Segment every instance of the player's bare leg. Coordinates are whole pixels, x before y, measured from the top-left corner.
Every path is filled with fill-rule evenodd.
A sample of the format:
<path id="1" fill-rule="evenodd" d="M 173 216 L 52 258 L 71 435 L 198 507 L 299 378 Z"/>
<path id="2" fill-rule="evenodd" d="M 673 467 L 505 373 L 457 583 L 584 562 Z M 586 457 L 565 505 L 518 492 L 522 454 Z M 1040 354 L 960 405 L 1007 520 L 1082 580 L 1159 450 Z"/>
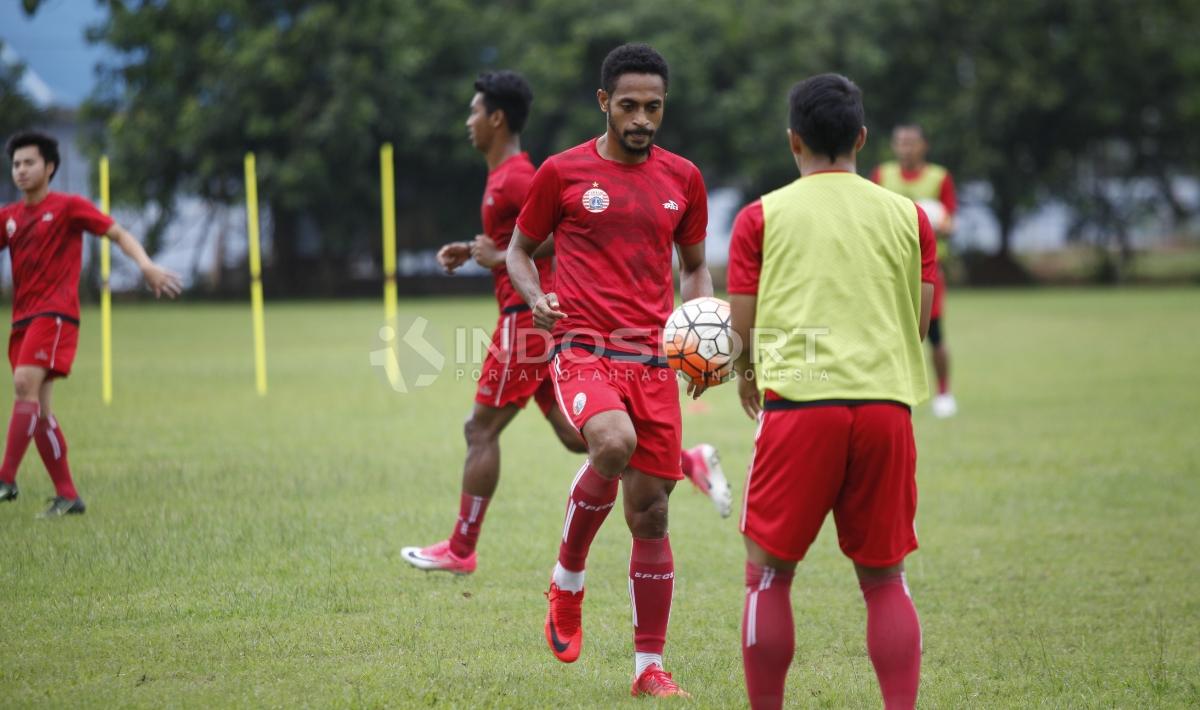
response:
<path id="1" fill-rule="evenodd" d="M 44 465 L 55 486 L 56 495 L 51 499 L 49 508 L 40 515 L 44 518 L 53 518 L 68 514 L 80 514 L 86 511 L 86 506 L 76 490 L 72 478 L 68 461 L 68 451 L 66 437 L 53 413 L 52 401 L 54 378 L 45 378 L 39 388 L 38 395 L 40 414 L 34 436 L 34 440 Z"/>
<path id="2" fill-rule="evenodd" d="M 748 697 L 752 708 L 758 710 L 782 708 L 786 676 L 794 654 L 794 624 L 790 599 L 790 590 L 797 562 L 773 556 L 748 537 L 745 537 L 747 560 L 745 574 L 746 593 L 742 629 L 742 652 Z"/>
<path id="3" fill-rule="evenodd" d="M 21 462 L 37 427 L 40 406 L 39 397 L 42 385 L 47 379 L 48 370 L 35 366 L 21 365 L 14 368 L 13 379 L 14 403 L 8 430 L 3 460 L 0 464 L 0 501 L 16 500 L 18 493 L 15 478 Z"/>
<path id="4" fill-rule="evenodd" d="M 933 345 L 931 349 L 933 366 L 938 385 L 938 392 L 934 401 L 934 414 L 940 417 L 946 417 L 953 416 L 957 411 L 957 406 L 953 396 L 950 392 L 949 387 L 950 366 L 948 349 L 943 341 Z"/>
<path id="5" fill-rule="evenodd" d="M 906 583 L 903 563 L 893 566 L 878 568 L 854 564 L 867 609 L 867 650 L 879 682 L 886 710 L 909 710 L 915 706 L 919 685 L 922 643 L 919 619 Z"/>
<path id="6" fill-rule="evenodd" d="M 417 568 L 429 571 L 448 571 L 457 574 L 469 574 L 475 570 L 477 563 L 475 551 L 487 506 L 497 489 L 500 473 L 500 453 L 499 438 L 502 432 L 521 410 L 515 405 L 496 408 L 476 403 L 464 426 L 467 452 L 463 470 L 459 516 L 451 536 L 447 539 L 424 548 L 404 547 L 401 551 L 402 558 Z"/>
<path id="7" fill-rule="evenodd" d="M 563 412 L 556 407 L 547 414 L 546 418 L 563 446 L 571 453 L 583 454 L 588 453 L 588 447 L 581 434 L 574 427 Z"/>
<path id="8" fill-rule="evenodd" d="M 634 682 L 630 692 L 634 695 L 671 696 L 687 696 L 665 671 L 662 658 L 673 595 L 674 565 L 668 534 L 669 497 L 675 486 L 675 481 L 649 475 L 629 468 L 623 476 L 624 508 L 626 522 L 633 537 L 629 571 L 629 593 L 633 613 L 635 660 Z"/>
<path id="9" fill-rule="evenodd" d="M 592 541 L 615 503 L 620 479 L 636 446 L 636 433 L 628 415 L 623 409 L 598 412 L 585 423 L 583 434 L 588 446 L 589 458 L 576 475 L 571 486 L 559 553 L 547 597 L 549 605 L 545 626 L 547 642 L 555 656 L 563 662 L 574 662 L 579 656 L 583 637 L 581 618 L 586 560 Z"/>

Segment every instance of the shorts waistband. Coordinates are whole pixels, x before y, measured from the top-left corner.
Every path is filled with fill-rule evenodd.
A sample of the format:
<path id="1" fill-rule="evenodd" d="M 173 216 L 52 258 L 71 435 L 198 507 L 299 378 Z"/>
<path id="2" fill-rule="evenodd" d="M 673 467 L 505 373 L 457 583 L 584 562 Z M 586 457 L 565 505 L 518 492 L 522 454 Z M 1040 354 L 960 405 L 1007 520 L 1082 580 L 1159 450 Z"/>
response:
<path id="1" fill-rule="evenodd" d="M 640 353 L 632 353 L 584 343 L 557 343 L 552 350 L 551 358 L 568 349 L 580 349 L 598 356 L 617 361 L 634 362 L 654 367 L 667 368 L 668 364 L 665 357 Z"/>
<path id="2" fill-rule="evenodd" d="M 59 318 L 76 326 L 80 325 L 80 319 L 65 314 L 54 312 L 45 312 L 32 315 L 12 323 L 12 328 L 21 328 L 29 325 L 34 320 L 40 318 Z"/>
<path id="3" fill-rule="evenodd" d="M 880 399 L 829 399 L 806 401 L 796 401 L 784 399 L 769 399 L 764 401 L 762 407 L 764 411 L 788 410 L 835 406 L 848 407 L 876 404 L 886 404 L 899 407 L 911 413 L 911 407 L 906 404 L 894 400 Z"/>
<path id="4" fill-rule="evenodd" d="M 516 305 L 513 305 L 502 308 L 501 313 L 505 315 L 522 312 L 529 311 L 531 310 L 530 306 L 526 304 L 520 304 Z"/>

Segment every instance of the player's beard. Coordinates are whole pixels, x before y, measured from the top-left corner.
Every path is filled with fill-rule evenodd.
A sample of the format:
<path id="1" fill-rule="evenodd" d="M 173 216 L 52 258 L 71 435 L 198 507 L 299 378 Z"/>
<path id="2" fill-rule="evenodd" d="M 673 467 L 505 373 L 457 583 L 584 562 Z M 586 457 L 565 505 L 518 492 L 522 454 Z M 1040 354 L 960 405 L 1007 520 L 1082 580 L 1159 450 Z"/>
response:
<path id="1" fill-rule="evenodd" d="M 654 141 L 655 131 L 619 131 L 615 123 L 612 119 L 610 114 L 608 120 L 608 124 L 612 133 L 618 136 L 618 139 L 623 149 L 628 153 L 634 155 L 644 155 L 649 153 Z M 649 139 L 644 147 L 639 147 L 633 146 L 626 140 L 629 135 L 646 135 Z"/>

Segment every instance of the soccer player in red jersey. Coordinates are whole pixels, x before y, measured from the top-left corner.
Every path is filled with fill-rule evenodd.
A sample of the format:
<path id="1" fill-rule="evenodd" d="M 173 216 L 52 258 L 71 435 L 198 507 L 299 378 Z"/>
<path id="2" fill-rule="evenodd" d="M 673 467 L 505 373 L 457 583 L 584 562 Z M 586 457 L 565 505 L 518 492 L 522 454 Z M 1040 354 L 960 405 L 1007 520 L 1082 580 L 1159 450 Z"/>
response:
<path id="1" fill-rule="evenodd" d="M 936 238 L 925 212 L 909 200 L 855 174 L 856 155 L 867 139 L 860 89 L 842 75 L 824 74 L 803 81 L 791 89 L 789 141 L 801 178 L 745 207 L 737 216 L 731 238 L 728 287 L 731 297 L 732 327 L 743 343 L 754 344 L 736 359 L 741 404 L 758 425 L 746 488 L 741 525 L 747 550 L 742 648 L 748 696 L 755 710 L 782 707 L 787 671 L 794 655 L 794 625 L 789 595 L 793 574 L 832 509 L 841 551 L 853 561 L 867 609 L 867 648 L 888 710 L 914 707 L 920 676 L 921 628 L 904 576 L 904 558 L 915 549 L 916 457 L 910 409 L 929 395 L 922 343 L 928 328 L 936 270 Z"/>
<path id="2" fill-rule="evenodd" d="M 521 151 L 520 135 L 529 113 L 533 93 L 524 77 L 510 70 L 484 74 L 476 81 L 467 126 L 472 145 L 486 158 L 489 172 L 481 208 L 484 231 L 471 242 L 447 243 L 438 253 L 439 264 L 450 274 L 471 258 L 492 272 L 500 315 L 477 387 L 474 408 L 466 423 L 467 456 L 463 471 L 459 515 L 450 538 L 426 547 L 403 547 L 401 557 L 418 569 L 468 574 L 477 569 L 476 549 L 486 510 L 498 486 L 500 471 L 499 436 L 532 397 L 568 451 L 587 453 L 581 436 L 555 401 L 544 334 L 534 330 L 531 309 L 513 288 L 505 264 L 506 250 L 535 171 L 527 153 Z M 728 516 L 732 499 L 714 447 L 703 444 L 682 453 L 681 460 L 698 482 L 702 476 L 721 513 Z M 553 278 L 552 239 L 540 246 L 536 262 L 543 291 L 550 291 Z"/>
<path id="3" fill-rule="evenodd" d="M 556 404 L 548 372 L 546 340 L 534 334 L 532 312 L 511 285 L 504 260 L 513 227 L 536 170 L 521 146 L 520 134 L 526 122 L 533 97 L 527 81 L 517 72 L 500 71 L 481 75 L 476 82 L 466 126 L 473 146 L 485 156 L 489 172 L 481 207 L 483 231 L 474 241 L 446 244 L 438 253 L 439 264 L 450 274 L 471 258 L 492 271 L 500 316 L 477 386 L 474 407 L 464 427 L 468 450 L 463 470 L 459 517 L 449 538 L 426 547 L 403 547 L 402 558 L 419 569 L 469 574 L 477 568 L 476 548 L 486 510 L 498 486 L 500 471 L 499 434 L 533 398 L 568 451 L 586 452 L 582 439 Z M 547 287 L 553 276 L 552 246 L 548 243 L 536 263 Z"/>
<path id="4" fill-rule="evenodd" d="M 8 247 L 11 256 L 14 289 L 13 320 L 8 353 L 13 372 L 15 399 L 0 471 L 0 501 L 14 501 L 19 493 L 15 480 L 19 466 L 32 438 L 54 483 L 56 494 L 42 518 L 84 513 L 86 507 L 75 488 L 68 463 L 66 438 L 50 407 L 54 380 L 68 376 L 76 353 L 80 312 L 78 290 L 82 259 L 82 235 L 84 231 L 109 238 L 137 263 L 154 295 L 175 297 L 182 291 L 179 277 L 152 262 L 136 238 L 82 197 L 49 191 L 49 184 L 61 163 L 56 139 L 34 131 L 13 135 L 6 147 L 14 180 L 24 200 L 0 207 L 0 248 Z"/>
<path id="5" fill-rule="evenodd" d="M 928 336 L 937 383 L 937 396 L 933 398 L 932 408 L 934 415 L 941 418 L 953 416 L 957 411 L 957 404 L 949 385 L 949 352 L 944 340 L 943 323 L 943 304 L 946 287 L 943 264 L 949 253 L 948 242 L 954 230 L 957 201 L 955 187 L 951 173 L 943 166 L 925 161 L 929 146 L 921 125 L 905 124 L 894 127 L 891 146 L 898 160 L 886 162 L 875 168 L 871 175 L 872 181 L 922 204 L 932 201 L 940 203 L 944 217 L 932 224 L 938 236 L 938 270 Z"/>
<path id="6" fill-rule="evenodd" d="M 551 331 L 554 339 L 553 379 L 558 402 L 587 443 L 589 457 L 571 485 L 558 559 L 549 589 L 545 634 L 553 654 L 564 663 L 577 660 L 582 642 L 581 616 L 585 564 L 590 544 L 623 488 L 625 520 L 633 537 L 628 580 L 634 623 L 635 674 L 631 692 L 635 695 L 686 695 L 664 670 L 662 658 L 673 592 L 674 566 L 668 535 L 668 497 L 683 475 L 680 466 L 681 417 L 675 373 L 666 367 L 660 346 L 661 328 L 673 306 L 672 251 L 679 252 L 683 299 L 712 295 L 712 285 L 703 250 L 707 224 L 707 197 L 701 173 L 692 163 L 653 144 L 662 119 L 668 84 L 668 63 L 645 44 L 627 44 L 613 50 L 603 62 L 598 102 L 607 119 L 606 133 L 548 159 L 537 172 L 519 217 L 506 264 L 516 289 L 533 308 L 534 323 Z M 554 291 L 543 290 L 532 254 L 553 232 L 557 259 Z M 699 396 L 702 389 L 689 386 L 688 395 Z"/>

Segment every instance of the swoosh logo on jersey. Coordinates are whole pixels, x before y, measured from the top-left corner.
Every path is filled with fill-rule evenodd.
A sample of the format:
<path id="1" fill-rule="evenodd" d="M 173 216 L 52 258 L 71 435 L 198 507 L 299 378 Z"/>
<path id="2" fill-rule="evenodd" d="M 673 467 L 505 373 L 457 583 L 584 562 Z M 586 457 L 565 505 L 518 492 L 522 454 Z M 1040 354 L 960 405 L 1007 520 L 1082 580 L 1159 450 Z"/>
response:
<path id="1" fill-rule="evenodd" d="M 568 649 L 570 643 L 563 643 L 558 637 L 554 623 L 552 618 L 549 623 L 549 629 L 551 638 L 551 642 L 556 652 L 562 653 Z"/>

